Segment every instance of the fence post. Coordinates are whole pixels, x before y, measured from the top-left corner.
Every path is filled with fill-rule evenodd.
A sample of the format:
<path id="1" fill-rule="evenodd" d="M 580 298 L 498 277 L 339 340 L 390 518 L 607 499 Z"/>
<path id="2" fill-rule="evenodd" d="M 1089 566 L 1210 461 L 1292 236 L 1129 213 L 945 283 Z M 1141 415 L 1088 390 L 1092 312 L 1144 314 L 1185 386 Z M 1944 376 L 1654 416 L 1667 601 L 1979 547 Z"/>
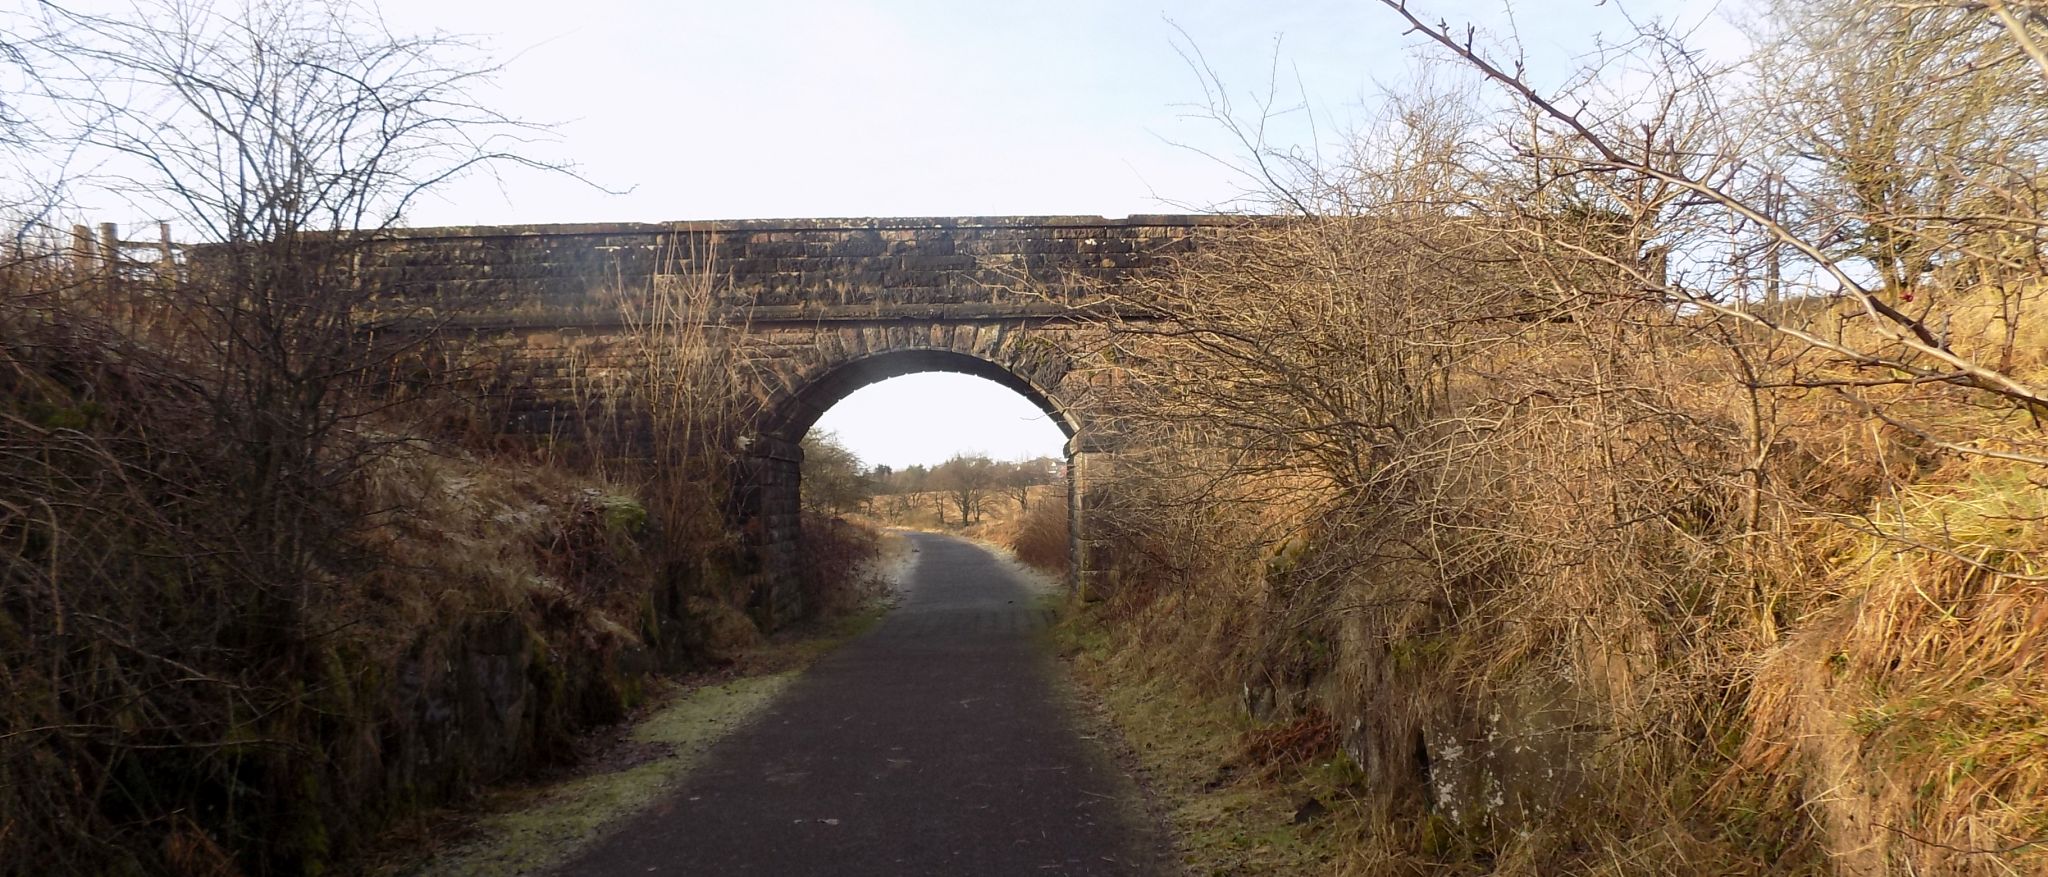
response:
<path id="1" fill-rule="evenodd" d="M 111 284 L 118 277 L 121 254 L 117 226 L 113 223 L 100 223 L 99 228 L 100 246 L 103 272 Z"/>
<path id="2" fill-rule="evenodd" d="M 159 244 L 160 258 L 158 272 L 159 280 L 164 281 L 174 280 L 176 271 L 175 252 L 169 221 L 159 221 L 160 240 Z"/>
<path id="3" fill-rule="evenodd" d="M 93 236 L 91 230 L 86 225 L 73 225 L 71 253 L 73 271 L 80 277 L 89 277 L 94 274 L 97 261 Z"/>

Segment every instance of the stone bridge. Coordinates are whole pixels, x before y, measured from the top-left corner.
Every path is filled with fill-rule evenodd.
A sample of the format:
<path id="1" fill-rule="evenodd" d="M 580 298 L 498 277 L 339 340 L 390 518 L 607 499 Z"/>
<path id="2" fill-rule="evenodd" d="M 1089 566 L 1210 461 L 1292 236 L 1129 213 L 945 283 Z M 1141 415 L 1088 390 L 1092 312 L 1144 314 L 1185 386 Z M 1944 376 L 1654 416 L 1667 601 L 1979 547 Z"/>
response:
<path id="1" fill-rule="evenodd" d="M 1070 547 L 1077 582 L 1085 584 L 1092 570 L 1085 535 L 1086 473 L 1108 448 L 1102 429 L 1088 421 L 1088 386 L 1111 375 L 1085 361 L 1095 321 L 1076 319 L 1074 307 L 1103 289 L 1133 283 L 1236 219 L 1194 216 L 813 219 L 455 228 L 402 230 L 373 267 L 382 297 L 432 311 L 435 321 L 492 350 L 511 375 L 513 430 L 555 434 L 574 413 L 574 361 L 601 362 L 620 349 L 625 330 L 616 291 L 708 280 L 730 339 L 748 349 L 752 437 L 747 441 L 731 513 L 750 544 L 756 614 L 772 622 L 799 611 L 794 565 L 799 516 L 800 439 L 827 409 L 864 385 L 916 371 L 955 371 L 988 378 L 1033 400 L 1066 433 L 1072 528 Z"/>

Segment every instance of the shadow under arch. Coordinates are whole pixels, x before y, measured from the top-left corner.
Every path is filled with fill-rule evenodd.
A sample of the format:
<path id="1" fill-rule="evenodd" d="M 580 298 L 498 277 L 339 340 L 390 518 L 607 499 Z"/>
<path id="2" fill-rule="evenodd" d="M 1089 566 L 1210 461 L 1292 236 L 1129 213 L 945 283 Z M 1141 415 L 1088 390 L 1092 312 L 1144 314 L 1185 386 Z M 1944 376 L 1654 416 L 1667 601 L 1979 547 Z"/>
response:
<path id="1" fill-rule="evenodd" d="M 1079 454 L 1087 435 L 1080 421 L 1040 380 L 1026 375 L 1035 362 L 1016 367 L 973 354 L 945 348 L 915 347 L 876 352 L 834 362 L 794 382 L 765 400 L 757 416 L 754 441 L 748 446 L 736 511 L 759 577 L 750 611 L 767 625 L 778 625 L 805 612 L 798 575 L 800 562 L 802 438 L 829 409 L 859 389 L 891 378 L 926 372 L 952 372 L 984 378 L 1023 396 L 1045 412 L 1065 437 L 1070 586 L 1083 565 Z"/>

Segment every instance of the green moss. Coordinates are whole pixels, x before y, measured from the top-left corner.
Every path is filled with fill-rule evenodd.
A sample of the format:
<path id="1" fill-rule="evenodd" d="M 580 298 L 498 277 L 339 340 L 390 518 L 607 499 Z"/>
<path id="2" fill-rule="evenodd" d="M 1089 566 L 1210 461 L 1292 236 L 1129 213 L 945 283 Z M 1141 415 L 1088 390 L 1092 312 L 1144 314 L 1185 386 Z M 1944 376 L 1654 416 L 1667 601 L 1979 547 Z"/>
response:
<path id="1" fill-rule="evenodd" d="M 605 496 L 598 500 L 603 522 L 607 532 L 628 535 L 638 535 L 645 530 L 648 519 L 648 513 L 645 507 L 631 498 L 616 496 Z"/>
<path id="2" fill-rule="evenodd" d="M 1297 534 L 1288 538 L 1273 548 L 1272 554 L 1267 560 L 1267 574 L 1274 577 L 1286 575 L 1299 567 L 1310 551 L 1310 545 L 1306 535 Z"/>
<path id="3" fill-rule="evenodd" d="M 1455 828 L 1445 817 L 1438 813 L 1430 813 L 1420 822 L 1420 848 L 1425 854 L 1440 859 L 1449 858 L 1459 845 Z"/>
<path id="4" fill-rule="evenodd" d="M 629 711 L 644 702 L 646 697 L 645 675 L 640 673 L 623 671 L 613 663 L 607 667 L 607 678 L 612 688 L 617 692 L 620 706 Z"/>
<path id="5" fill-rule="evenodd" d="M 543 749 L 564 743 L 571 738 L 568 702 L 569 680 L 566 662 L 553 660 L 545 648 L 535 648 L 528 653 L 527 678 L 535 694 L 532 731 L 535 742 Z"/>
<path id="6" fill-rule="evenodd" d="M 294 804 L 290 842 L 287 847 L 298 858 L 300 873 L 313 877 L 326 873 L 331 857 L 331 841 L 326 823 L 320 812 L 320 802 L 324 801 L 322 776 L 320 770 L 302 766 L 299 775 L 299 796 Z"/>
<path id="7" fill-rule="evenodd" d="M 1367 779 L 1363 769 L 1353 761 L 1349 754 L 1340 750 L 1330 760 L 1304 767 L 1304 775 L 1309 784 L 1319 789 L 1330 792 L 1345 792 L 1366 787 Z"/>
<path id="8" fill-rule="evenodd" d="M 637 631 L 643 642 L 658 647 L 662 641 L 662 621 L 659 601 L 666 598 L 659 588 L 651 588 L 640 595 L 637 610 L 635 614 L 639 630 Z"/>
<path id="9" fill-rule="evenodd" d="M 60 430 L 84 430 L 100 419 L 104 411 L 95 403 L 88 403 L 75 407 L 56 405 L 44 402 L 31 402 L 26 407 L 25 413 L 28 420 L 45 429 Z"/>
<path id="10" fill-rule="evenodd" d="M 414 872 L 456 877 L 479 877 L 533 873 L 562 860 L 600 836 L 624 817 L 653 803 L 692 769 L 713 744 L 760 713 L 796 678 L 795 672 L 744 679 L 692 691 L 642 721 L 628 736 L 633 742 L 658 745 L 666 752 L 653 760 L 585 776 L 536 791 L 518 806 L 483 820 L 478 839 L 436 857 Z"/>
<path id="11" fill-rule="evenodd" d="M 338 649 L 330 647 L 321 650 L 318 656 L 323 683 L 319 693 L 329 710 L 337 715 L 352 716 L 357 714 L 354 681 L 351 675 L 350 666 Z"/>

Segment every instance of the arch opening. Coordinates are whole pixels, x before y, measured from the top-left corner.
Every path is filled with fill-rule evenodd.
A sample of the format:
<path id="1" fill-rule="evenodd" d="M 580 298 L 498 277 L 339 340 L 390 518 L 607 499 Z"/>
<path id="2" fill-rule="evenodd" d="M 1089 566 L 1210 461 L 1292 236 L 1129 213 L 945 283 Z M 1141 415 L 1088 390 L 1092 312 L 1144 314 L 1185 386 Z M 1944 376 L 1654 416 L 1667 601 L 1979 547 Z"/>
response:
<path id="1" fill-rule="evenodd" d="M 883 466 L 894 470 L 917 465 L 933 466 L 955 455 L 985 455 L 997 462 L 1046 457 L 1062 458 L 1069 439 L 1040 405 L 1013 390 L 980 377 L 953 372 L 932 371 L 896 376 L 862 387 L 830 407 L 806 434 L 807 458 L 828 436 L 854 453 L 868 466 Z"/>
<path id="2" fill-rule="evenodd" d="M 1066 557 L 1070 584 L 1081 567 L 1081 523 L 1077 453 L 1084 434 L 1078 419 L 1045 388 L 1004 364 L 970 354 L 944 349 L 913 348 L 872 354 L 842 361 L 788 386 L 761 410 L 756 442 L 750 450 L 745 527 L 766 580 L 756 592 L 757 612 L 775 623 L 806 612 L 797 582 L 801 563 L 803 467 L 802 439 L 829 411 L 858 391 L 890 379 L 921 373 L 954 373 L 984 379 L 1020 396 L 1044 414 L 1064 441 L 1052 456 L 1066 460 L 1059 477 L 1053 481 L 1053 494 L 1063 500 L 1066 510 Z"/>
<path id="3" fill-rule="evenodd" d="M 1037 406 L 1070 442 L 1079 434 L 1079 425 L 1065 409 L 1052 400 L 1047 391 L 1003 365 L 975 356 L 944 349 L 913 349 L 871 355 L 844 362 L 795 389 L 783 402 L 767 412 L 761 429 L 762 435 L 793 442 L 799 440 L 831 409 L 857 391 L 892 378 L 927 372 L 948 372 L 986 379 L 1016 393 Z"/>

